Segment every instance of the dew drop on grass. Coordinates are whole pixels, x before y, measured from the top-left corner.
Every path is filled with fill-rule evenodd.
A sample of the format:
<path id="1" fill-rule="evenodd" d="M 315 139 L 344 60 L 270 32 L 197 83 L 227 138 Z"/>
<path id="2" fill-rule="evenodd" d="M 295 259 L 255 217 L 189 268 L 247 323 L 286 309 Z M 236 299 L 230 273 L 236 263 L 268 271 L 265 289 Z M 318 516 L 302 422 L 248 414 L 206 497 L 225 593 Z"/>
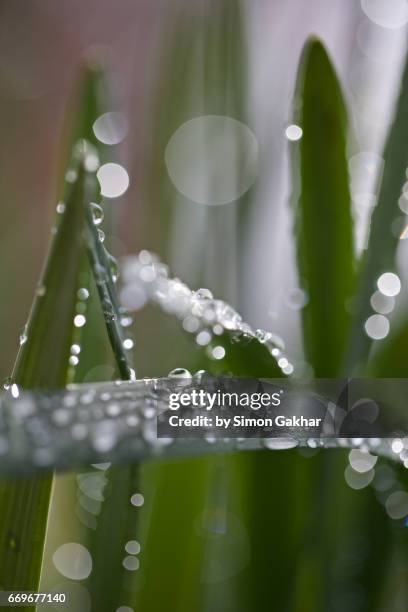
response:
<path id="1" fill-rule="evenodd" d="M 295 438 L 287 437 L 280 437 L 278 438 L 265 438 L 263 441 L 265 447 L 272 450 L 285 450 L 294 448 L 298 446 L 299 442 Z"/>
<path id="2" fill-rule="evenodd" d="M 401 288 L 401 282 L 398 276 L 394 273 L 390 272 L 386 272 L 379 277 L 377 283 L 378 288 L 384 295 L 389 297 L 393 297 L 397 296 L 400 292 Z"/>
<path id="3" fill-rule="evenodd" d="M 70 351 L 72 355 L 79 355 L 81 351 L 81 349 L 80 345 L 76 344 L 72 344 L 70 348 Z"/>
<path id="4" fill-rule="evenodd" d="M 43 285 L 38 285 L 36 289 L 36 295 L 39 297 L 43 297 L 46 293 L 46 287 Z"/>
<path id="5" fill-rule="evenodd" d="M 109 267 L 113 282 L 117 282 L 119 275 L 119 268 L 118 263 L 115 257 L 110 254 L 108 254 L 108 261 Z"/>
<path id="6" fill-rule="evenodd" d="M 126 338 L 123 342 L 123 348 L 127 350 L 131 350 L 132 349 L 134 345 L 134 341 L 130 338 Z"/>
<path id="7" fill-rule="evenodd" d="M 74 326 L 80 328 L 84 326 L 86 322 L 86 319 L 84 315 L 80 314 L 79 314 L 74 317 Z"/>
<path id="8" fill-rule="evenodd" d="M 18 398 L 20 394 L 20 392 L 19 388 L 17 384 L 12 384 L 11 387 L 11 394 L 14 399 Z"/>
<path id="9" fill-rule="evenodd" d="M 226 352 L 223 346 L 216 346 L 212 349 L 211 354 L 212 358 L 216 360 L 222 360 L 225 356 Z"/>
<path id="10" fill-rule="evenodd" d="M 116 163 L 106 163 L 100 167 L 97 173 L 97 177 L 99 181 L 102 195 L 108 198 L 115 198 L 124 194 L 129 186 L 129 175 L 124 167 Z"/>
<path id="11" fill-rule="evenodd" d="M 126 552 L 130 555 L 136 555 L 140 553 L 141 548 L 139 543 L 135 540 L 131 540 L 126 543 L 125 548 Z"/>
<path id="12" fill-rule="evenodd" d="M 77 293 L 78 298 L 83 301 L 86 301 L 89 297 L 89 291 L 85 288 L 80 288 Z"/>
<path id="13" fill-rule="evenodd" d="M 21 333 L 19 338 L 20 346 L 26 343 L 28 338 L 27 333 L 27 324 L 26 324 L 23 329 Z"/>
<path id="14" fill-rule="evenodd" d="M 105 241 L 105 235 L 104 231 L 98 228 L 97 233 L 99 241 L 102 243 Z"/>
<path id="15" fill-rule="evenodd" d="M 191 373 L 186 369 L 182 368 L 176 368 L 172 370 L 171 370 L 168 375 L 169 378 L 180 379 L 191 379 L 192 377 Z"/>
<path id="16" fill-rule="evenodd" d="M 194 294 L 194 296 L 195 298 L 212 300 L 213 299 L 213 295 L 211 291 L 209 289 L 205 288 L 199 288 Z"/>
<path id="17" fill-rule="evenodd" d="M 99 204 L 92 202 L 90 204 L 92 216 L 92 218 L 94 225 L 98 226 L 99 225 L 103 222 L 104 217 L 104 213 L 102 208 Z"/>
<path id="18" fill-rule="evenodd" d="M 120 143 L 125 137 L 128 129 L 126 119 L 120 112 L 107 112 L 96 119 L 93 125 L 93 130 L 96 137 L 99 141 L 107 145 L 115 145 Z"/>
<path id="19" fill-rule="evenodd" d="M 140 565 L 140 563 L 137 557 L 132 556 L 128 556 L 124 558 L 123 562 L 123 566 L 126 570 L 130 571 L 134 571 L 138 569 Z"/>
<path id="20" fill-rule="evenodd" d="M 385 338 L 388 334 L 390 329 L 390 325 L 388 319 L 384 315 L 376 314 L 369 317 L 366 321 L 364 326 L 366 332 L 369 337 L 375 340 L 380 340 Z"/>
<path id="21" fill-rule="evenodd" d="M 54 553 L 53 558 L 53 562 L 57 570 L 66 577 L 72 580 L 84 580 L 89 576 L 92 570 L 92 559 L 90 553 L 82 544 L 72 542 L 61 545 Z"/>
<path id="22" fill-rule="evenodd" d="M 75 182 L 75 181 L 77 178 L 77 173 L 75 170 L 71 169 L 66 172 L 65 177 L 66 182 L 71 183 Z"/>
<path id="23" fill-rule="evenodd" d="M 202 330 L 197 334 L 196 339 L 196 343 L 200 346 L 204 346 L 208 345 L 211 341 L 212 337 L 211 333 L 207 330 Z"/>
<path id="24" fill-rule="evenodd" d="M 141 507 L 144 503 L 144 497 L 143 495 L 139 493 L 136 493 L 132 495 L 130 499 L 132 505 L 136 507 Z"/>
<path id="25" fill-rule="evenodd" d="M 66 208 L 66 207 L 65 203 L 61 201 L 61 202 L 58 203 L 56 207 L 56 212 L 59 214 L 63 214 L 65 212 Z"/>
<path id="26" fill-rule="evenodd" d="M 125 312 L 122 311 L 120 318 L 120 322 L 121 326 L 126 328 L 127 327 L 131 326 L 133 322 L 133 318 L 132 317 L 129 313 Z"/>

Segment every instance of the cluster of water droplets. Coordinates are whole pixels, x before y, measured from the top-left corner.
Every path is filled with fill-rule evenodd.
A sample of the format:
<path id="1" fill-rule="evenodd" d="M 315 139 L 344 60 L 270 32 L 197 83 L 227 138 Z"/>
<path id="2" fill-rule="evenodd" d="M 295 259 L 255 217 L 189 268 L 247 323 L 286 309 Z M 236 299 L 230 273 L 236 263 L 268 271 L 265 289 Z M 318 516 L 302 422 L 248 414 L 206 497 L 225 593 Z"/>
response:
<path id="1" fill-rule="evenodd" d="M 196 343 L 200 346 L 207 347 L 208 356 L 219 361 L 225 357 L 225 349 L 216 339 L 226 333 L 232 342 L 246 342 L 255 340 L 264 345 L 276 360 L 283 373 L 289 375 L 293 373 L 294 368 L 284 353 L 284 343 L 280 337 L 262 329 L 254 329 L 242 319 L 235 309 L 223 300 L 215 299 L 209 289 L 203 288 L 193 291 L 179 279 L 170 277 L 168 267 L 153 253 L 143 249 L 138 255 L 126 257 L 122 262 L 121 269 L 123 284 L 120 295 L 122 304 L 129 310 L 136 311 L 142 308 L 147 302 L 152 302 L 160 306 L 162 310 L 177 317 L 182 323 L 184 330 L 194 335 Z"/>
<path id="2" fill-rule="evenodd" d="M 393 272 L 384 272 L 377 280 L 377 290 L 371 295 L 370 304 L 374 313 L 367 318 L 364 325 L 366 334 L 374 340 L 382 340 L 388 336 L 390 329 L 390 322 L 388 317 L 394 310 L 396 299 L 401 290 L 401 282 L 399 276 Z"/>
<path id="3" fill-rule="evenodd" d="M 0 399 L 0 470 L 4 473 L 27 473 L 42 469 L 73 468 L 80 465 L 99 464 L 98 496 L 103 496 L 105 474 L 110 462 L 132 462 L 157 456 L 184 457 L 221 450 L 226 451 L 260 449 L 283 450 L 297 447 L 322 448 L 351 448 L 392 458 L 408 467 L 408 440 L 385 439 L 375 438 L 342 438 L 312 437 L 298 427 L 281 437 L 253 438 L 221 438 L 208 435 L 200 439 L 166 438 L 157 437 L 157 416 L 169 409 L 169 393 L 195 389 L 215 390 L 218 382 L 202 371 L 193 375 L 183 368 L 171 371 L 168 378 L 85 385 L 73 385 L 63 392 L 35 394 L 21 392 L 15 384 Z M 143 504 L 143 497 L 137 492 L 130 502 L 136 506 Z M 82 512 L 87 501 L 83 496 L 85 484 L 81 482 L 80 491 Z M 98 512 L 98 499 L 86 505 Z M 94 522 L 90 511 L 89 524 Z M 86 483 L 94 484 L 95 477 Z"/>

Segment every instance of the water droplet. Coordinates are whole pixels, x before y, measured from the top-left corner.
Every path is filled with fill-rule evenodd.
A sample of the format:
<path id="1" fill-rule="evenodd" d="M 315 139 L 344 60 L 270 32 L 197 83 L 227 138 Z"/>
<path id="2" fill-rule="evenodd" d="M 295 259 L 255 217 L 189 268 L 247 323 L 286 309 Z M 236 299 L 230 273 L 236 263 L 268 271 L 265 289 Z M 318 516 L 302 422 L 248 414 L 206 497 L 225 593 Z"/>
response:
<path id="1" fill-rule="evenodd" d="M 99 141 L 107 145 L 115 145 L 120 143 L 125 138 L 128 128 L 126 119 L 120 112 L 107 112 L 97 118 L 93 125 L 93 130 L 96 137 Z"/>
<path id="2" fill-rule="evenodd" d="M 80 328 L 84 326 L 86 322 L 86 319 L 84 315 L 80 314 L 79 314 L 74 317 L 74 326 Z"/>
<path id="3" fill-rule="evenodd" d="M 140 553 L 141 548 L 139 543 L 135 540 L 131 540 L 126 543 L 125 548 L 126 552 L 130 555 L 136 555 Z"/>
<path id="4" fill-rule="evenodd" d="M 109 267 L 113 282 L 116 283 L 118 279 L 119 275 L 119 270 L 118 263 L 115 257 L 110 254 L 108 254 L 108 259 Z"/>
<path id="5" fill-rule="evenodd" d="M 72 366 L 77 366 L 79 362 L 79 358 L 75 355 L 71 355 L 69 359 L 69 364 Z"/>
<path id="6" fill-rule="evenodd" d="M 307 293 L 303 289 L 299 288 L 293 288 L 289 293 L 287 297 L 287 303 L 288 307 L 294 310 L 299 310 L 303 308 L 307 304 L 308 298 Z"/>
<path id="7" fill-rule="evenodd" d="M 89 293 L 88 289 L 84 288 L 80 288 L 77 293 L 78 298 L 83 301 L 86 301 L 89 297 Z"/>
<path id="8" fill-rule="evenodd" d="M 199 329 L 200 325 L 199 319 L 195 316 L 189 315 L 184 319 L 182 325 L 186 332 L 192 333 L 196 332 Z"/>
<path id="9" fill-rule="evenodd" d="M 361 0 L 361 7 L 363 11 L 370 20 L 381 27 L 396 30 L 405 26 L 408 22 L 408 8 L 406 0 Z"/>
<path id="10" fill-rule="evenodd" d="M 81 544 L 72 542 L 61 545 L 53 554 L 53 562 L 57 570 L 66 577 L 72 580 L 84 580 L 89 576 L 92 570 L 92 559 L 88 550 Z"/>
<path id="11" fill-rule="evenodd" d="M 285 450 L 294 448 L 298 446 L 299 442 L 295 438 L 287 437 L 280 437 L 278 438 L 264 438 L 263 441 L 265 447 L 272 450 Z"/>
<path id="12" fill-rule="evenodd" d="M 92 430 L 91 434 L 91 438 L 93 446 L 98 452 L 104 453 L 114 448 L 117 442 L 117 436 L 115 431 L 112 426 L 112 421 L 108 420 L 105 420 L 95 424 Z"/>
<path id="13" fill-rule="evenodd" d="M 401 283 L 399 277 L 395 273 L 387 272 L 382 274 L 379 278 L 377 282 L 378 289 L 386 296 L 390 297 L 394 297 L 400 293 L 401 287 Z"/>
<path id="14" fill-rule="evenodd" d="M 198 290 L 194 292 L 194 297 L 200 299 L 204 299 L 211 300 L 213 299 L 213 295 L 211 291 L 209 289 L 205 288 L 199 288 Z"/>
<path id="15" fill-rule="evenodd" d="M 390 313 L 393 311 L 395 304 L 395 298 L 391 297 L 385 295 L 379 291 L 377 291 L 371 296 L 370 303 L 372 307 L 377 313 L 385 315 Z"/>
<path id="16" fill-rule="evenodd" d="M 285 133 L 287 139 L 291 141 L 297 141 L 301 139 L 303 134 L 303 131 L 301 127 L 295 124 L 291 124 L 286 128 Z"/>
<path id="17" fill-rule="evenodd" d="M 100 167 L 97 173 L 97 177 L 99 181 L 101 189 L 101 193 L 104 197 L 111 198 L 115 198 L 124 194 L 128 188 L 129 184 L 129 177 L 127 172 L 124 167 L 116 163 L 106 163 Z"/>
<path id="18" fill-rule="evenodd" d="M 346 482 L 350 488 L 355 490 L 359 490 L 364 488 L 370 484 L 374 477 L 375 471 L 372 469 L 362 473 L 356 471 L 349 465 L 345 470 L 344 475 Z"/>
<path id="19" fill-rule="evenodd" d="M 402 519 L 408 515 L 408 493 L 404 491 L 395 491 L 388 497 L 385 503 L 386 510 L 388 515 L 393 519 Z"/>
<path id="20" fill-rule="evenodd" d="M 375 340 L 380 340 L 384 338 L 388 335 L 390 329 L 390 325 L 388 319 L 384 316 L 379 314 L 377 315 L 373 315 L 368 318 L 365 323 L 365 331 L 369 337 Z"/>
<path id="21" fill-rule="evenodd" d="M 12 397 L 16 399 L 19 397 L 20 393 L 18 385 L 14 383 L 15 384 L 12 384 L 10 389 Z"/>
<path id="22" fill-rule="evenodd" d="M 130 571 L 134 571 L 138 569 L 140 565 L 140 563 L 137 557 L 132 556 L 128 556 L 124 558 L 123 562 L 123 566 L 126 570 Z"/>
<path id="23" fill-rule="evenodd" d="M 144 503 L 144 497 L 143 495 L 139 493 L 136 493 L 132 495 L 130 500 L 132 505 L 137 507 L 141 507 Z"/>
<path id="24" fill-rule="evenodd" d="M 105 234 L 103 230 L 99 229 L 97 229 L 97 233 L 99 241 L 102 243 L 105 241 Z"/>
<path id="25" fill-rule="evenodd" d="M 19 338 L 20 346 L 26 343 L 28 338 L 27 333 L 28 326 L 26 324 L 23 329 L 21 333 Z"/>
<path id="26" fill-rule="evenodd" d="M 133 322 L 133 319 L 129 312 L 122 312 L 120 318 L 120 322 L 121 326 L 126 328 L 127 327 L 131 326 Z"/>
<path id="27" fill-rule="evenodd" d="M 214 359 L 218 360 L 222 360 L 225 356 L 226 352 L 223 346 L 217 346 L 213 348 L 211 354 Z"/>
<path id="28" fill-rule="evenodd" d="M 80 345 L 77 344 L 73 344 L 70 349 L 71 354 L 74 355 L 79 355 L 81 351 L 81 349 Z"/>
<path id="29" fill-rule="evenodd" d="M 368 452 L 364 452 L 359 449 L 352 449 L 349 454 L 349 462 L 351 466 L 356 472 L 363 473 L 370 471 L 374 467 L 376 463 L 378 458 Z"/>
<path id="30" fill-rule="evenodd" d="M 401 439 L 395 439 L 392 441 L 392 445 L 391 445 L 393 453 L 398 454 L 403 450 L 404 446 L 404 445 Z"/>
<path id="31" fill-rule="evenodd" d="M 98 226 L 99 225 L 103 222 L 104 218 L 104 213 L 102 208 L 99 204 L 92 202 L 91 201 L 90 205 L 92 216 L 92 218 L 94 225 Z"/>
<path id="32" fill-rule="evenodd" d="M 77 178 L 77 173 L 75 170 L 71 169 L 67 171 L 65 175 L 65 180 L 69 183 L 74 183 Z"/>
<path id="33" fill-rule="evenodd" d="M 207 330 L 202 330 L 196 337 L 196 343 L 200 346 L 204 346 L 208 345 L 211 341 L 212 337 L 211 333 Z"/>
<path id="34" fill-rule="evenodd" d="M 254 134 L 245 124 L 230 117 L 212 115 L 193 118 L 181 125 L 170 138 L 165 151 L 165 160 L 168 173 L 176 188 L 192 201 L 209 206 L 223 205 L 238 199 L 252 186 L 257 176 L 258 164 L 258 143 Z"/>
<path id="35" fill-rule="evenodd" d="M 46 287 L 43 285 L 38 285 L 36 289 L 36 295 L 40 297 L 43 297 L 46 293 Z"/>
<path id="36" fill-rule="evenodd" d="M 131 338 L 127 338 L 123 341 L 123 345 L 124 349 L 129 350 L 131 350 L 134 346 L 134 342 Z"/>
<path id="37" fill-rule="evenodd" d="M 182 368 L 176 368 L 172 370 L 171 370 L 168 375 L 169 378 L 180 379 L 191 379 L 192 377 L 191 373 L 186 369 Z"/>
<path id="38" fill-rule="evenodd" d="M 59 214 L 63 214 L 65 212 L 66 208 L 66 207 L 65 203 L 61 201 L 61 202 L 58 203 L 56 207 L 56 212 Z"/>

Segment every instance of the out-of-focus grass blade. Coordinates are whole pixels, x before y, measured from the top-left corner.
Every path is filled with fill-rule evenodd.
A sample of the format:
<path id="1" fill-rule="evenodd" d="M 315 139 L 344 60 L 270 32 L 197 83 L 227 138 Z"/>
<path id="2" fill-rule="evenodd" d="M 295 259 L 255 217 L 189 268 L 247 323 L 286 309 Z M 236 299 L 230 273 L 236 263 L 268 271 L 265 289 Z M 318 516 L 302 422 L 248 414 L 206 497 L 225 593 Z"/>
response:
<path id="1" fill-rule="evenodd" d="M 381 274 L 395 270 L 395 255 L 404 222 L 404 217 L 398 207 L 398 202 L 401 195 L 403 184 L 406 180 L 406 171 L 408 163 L 408 148 L 406 138 L 406 134 L 408 130 L 408 58 L 403 72 L 400 92 L 396 107 L 394 121 L 387 138 L 383 155 L 384 163 L 382 178 L 377 204 L 372 214 L 368 246 L 362 258 L 359 282 L 359 289 L 356 301 L 356 313 L 350 338 L 348 361 L 349 368 L 354 367 L 364 367 L 372 341 L 365 332 L 364 325 L 366 320 L 373 312 L 370 306 L 370 298 L 377 288 L 376 283 Z"/>
<path id="2" fill-rule="evenodd" d="M 296 231 L 298 239 L 298 262 L 300 281 L 308 295 L 308 302 L 303 310 L 304 340 L 306 355 L 314 369 L 315 377 L 336 376 L 342 363 L 350 317 L 347 311 L 347 303 L 354 289 L 354 264 L 351 207 L 346 156 L 346 112 L 342 94 L 336 74 L 324 47 L 318 40 L 312 39 L 307 44 L 304 50 L 298 78 L 298 122 L 304 132 L 299 145 L 293 144 L 294 150 L 299 146 L 300 159 L 295 161 L 295 175 L 299 164 L 299 182 L 295 205 Z"/>
<path id="3" fill-rule="evenodd" d="M 66 381 L 72 336 L 78 274 L 83 250 L 82 232 L 84 221 L 84 170 L 80 161 L 77 178 L 71 187 L 61 219 L 57 225 L 50 252 L 27 326 L 21 338 L 22 342 L 11 381 L 15 385 L 31 389 L 51 389 L 65 386 Z M 40 478 L 0 483 L 0 553 L 1 557 L 0 584 L 2 589 L 37 590 L 40 574 L 52 479 L 51 475 Z"/>
<path id="4" fill-rule="evenodd" d="M 386 341 L 373 356 L 368 365 L 368 372 L 370 376 L 378 377 L 401 378 L 408 377 L 408 362 L 407 358 L 408 336 L 408 323 L 404 322 L 391 332 Z"/>

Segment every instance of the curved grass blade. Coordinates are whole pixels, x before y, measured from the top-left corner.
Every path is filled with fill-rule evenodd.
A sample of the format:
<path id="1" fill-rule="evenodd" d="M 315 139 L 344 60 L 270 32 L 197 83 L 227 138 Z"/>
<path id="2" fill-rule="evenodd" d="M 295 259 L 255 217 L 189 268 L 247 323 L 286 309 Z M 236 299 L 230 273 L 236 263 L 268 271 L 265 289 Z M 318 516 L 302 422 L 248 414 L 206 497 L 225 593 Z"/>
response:
<path id="1" fill-rule="evenodd" d="M 72 336 L 78 274 L 82 255 L 84 251 L 82 233 L 84 222 L 84 183 L 85 173 L 80 159 L 76 179 L 70 187 L 64 211 L 58 224 L 46 265 L 23 338 L 11 381 L 15 385 L 32 389 L 51 389 L 65 387 Z M 0 551 L 1 555 L 0 584 L 2 589 L 30 590 L 37 591 L 39 582 L 45 534 L 52 483 L 52 475 L 40 478 L 0 483 Z"/>
<path id="2" fill-rule="evenodd" d="M 370 306 L 370 299 L 376 288 L 377 281 L 381 274 L 395 270 L 395 254 L 403 227 L 406 222 L 399 209 L 398 204 L 403 185 L 406 180 L 406 171 L 408 163 L 408 148 L 406 138 L 408 127 L 408 55 L 403 73 L 400 92 L 396 107 L 394 120 L 387 139 L 383 155 L 384 165 L 377 205 L 372 214 L 368 246 L 362 258 L 358 292 L 356 302 L 356 311 L 350 336 L 348 356 L 348 368 L 364 368 L 372 342 L 364 329 L 364 324 L 366 320 L 373 312 Z"/>
<path id="3" fill-rule="evenodd" d="M 294 166 L 299 182 L 295 205 L 296 231 L 298 242 L 298 264 L 300 281 L 308 295 L 308 302 L 303 310 L 304 342 L 306 355 L 312 366 L 316 377 L 329 377 L 338 375 L 345 351 L 346 336 L 350 323 L 350 316 L 346 308 L 354 289 L 354 261 L 351 207 L 346 156 L 346 111 L 342 93 L 335 71 L 323 46 L 318 40 L 312 39 L 307 44 L 304 50 L 298 78 L 298 122 L 304 132 L 299 145 L 293 144 L 296 153 Z"/>

